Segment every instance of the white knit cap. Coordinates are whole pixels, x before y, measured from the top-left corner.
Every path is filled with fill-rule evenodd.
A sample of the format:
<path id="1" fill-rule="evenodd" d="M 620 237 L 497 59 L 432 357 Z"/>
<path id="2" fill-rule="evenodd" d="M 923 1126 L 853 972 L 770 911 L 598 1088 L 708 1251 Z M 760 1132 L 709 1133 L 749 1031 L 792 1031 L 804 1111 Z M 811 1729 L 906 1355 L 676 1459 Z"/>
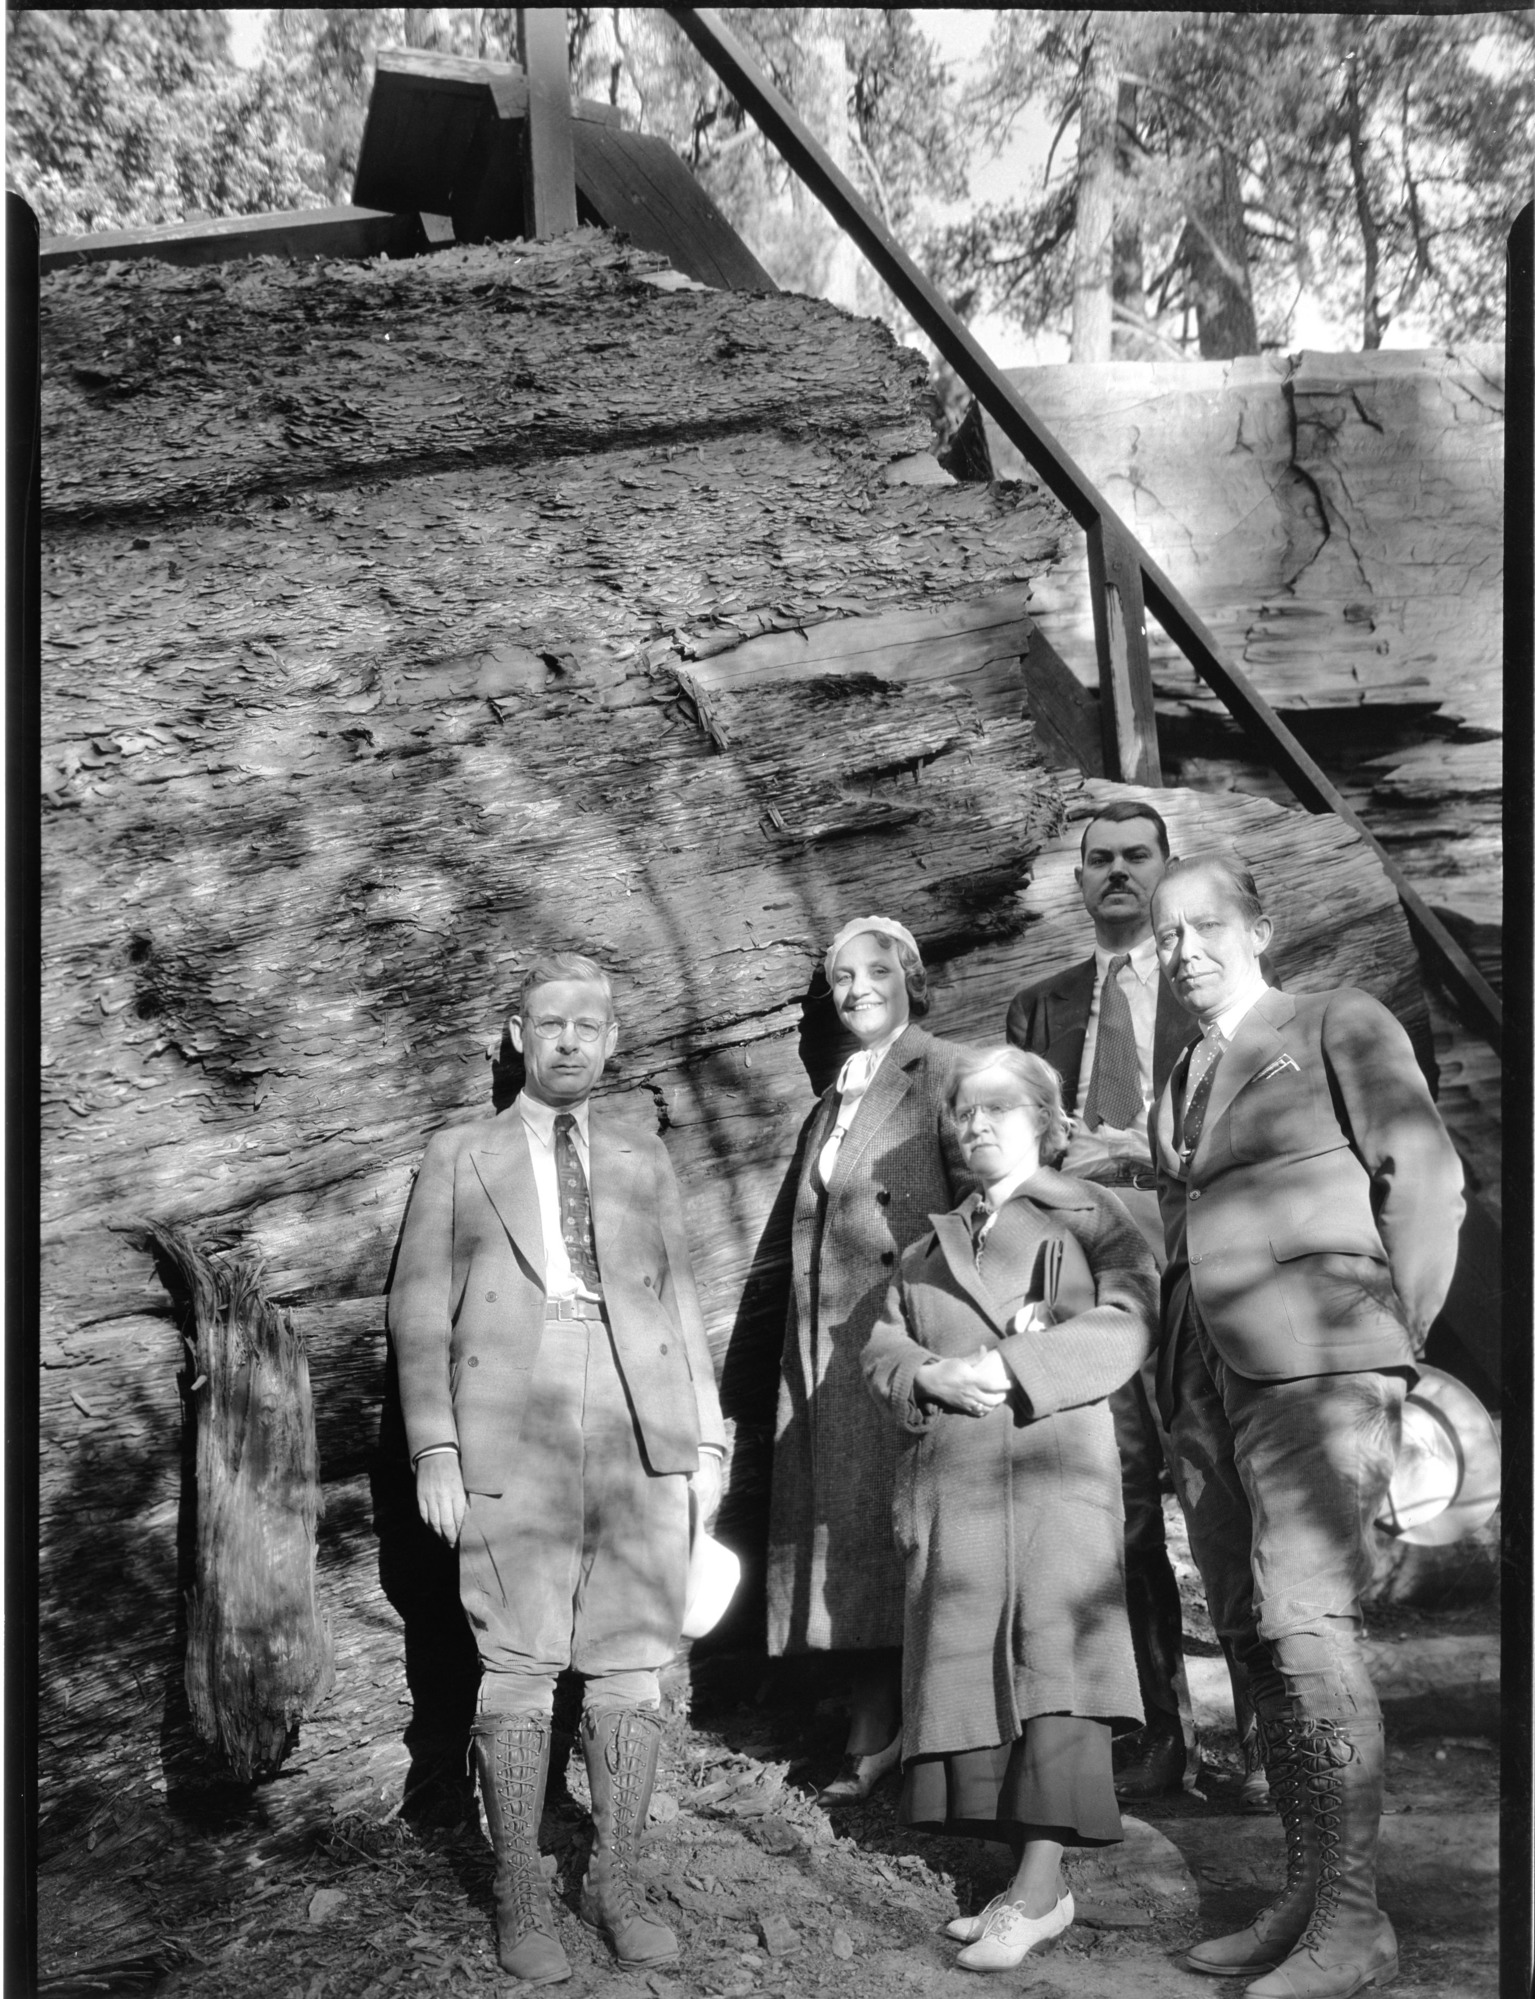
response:
<path id="1" fill-rule="evenodd" d="M 913 936 L 902 924 L 890 918 L 874 915 L 851 920 L 838 932 L 827 949 L 823 962 L 824 975 L 829 986 L 838 952 L 854 937 L 862 933 L 871 932 L 887 936 L 906 946 L 921 964 L 920 950 Z"/>

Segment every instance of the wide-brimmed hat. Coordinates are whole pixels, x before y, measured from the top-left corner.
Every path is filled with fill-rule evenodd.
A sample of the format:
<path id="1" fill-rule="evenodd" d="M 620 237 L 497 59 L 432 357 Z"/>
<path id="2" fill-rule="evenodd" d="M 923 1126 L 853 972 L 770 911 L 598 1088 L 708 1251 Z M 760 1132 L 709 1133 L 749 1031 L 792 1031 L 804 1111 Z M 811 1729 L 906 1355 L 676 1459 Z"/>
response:
<path id="1" fill-rule="evenodd" d="M 740 1558 L 706 1531 L 698 1515 L 696 1498 L 689 1492 L 692 1531 L 681 1636 L 691 1640 L 704 1636 L 719 1622 L 737 1589 L 741 1573 Z"/>
<path id="2" fill-rule="evenodd" d="M 1418 1361 L 1418 1380 L 1404 1402 L 1401 1447 L 1378 1525 L 1395 1539 L 1422 1546 L 1449 1545 L 1474 1533 L 1489 1521 L 1501 1502 L 1501 1455 L 1497 1431 L 1491 1416 L 1468 1387 L 1442 1370 Z"/>

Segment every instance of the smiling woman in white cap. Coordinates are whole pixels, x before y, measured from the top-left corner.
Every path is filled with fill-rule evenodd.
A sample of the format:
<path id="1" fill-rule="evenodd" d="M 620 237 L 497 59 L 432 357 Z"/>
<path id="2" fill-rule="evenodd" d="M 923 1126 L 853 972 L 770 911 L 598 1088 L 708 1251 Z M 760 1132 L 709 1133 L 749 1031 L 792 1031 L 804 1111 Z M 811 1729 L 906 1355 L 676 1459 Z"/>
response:
<path id="1" fill-rule="evenodd" d="M 768 1640 L 771 1653 L 853 1653 L 851 1723 L 842 1770 L 821 1797 L 830 1805 L 862 1798 L 900 1759 L 900 1648 L 903 1618 L 903 1565 L 891 1537 L 890 1500 L 896 1438 L 863 1384 L 860 1357 L 904 1248 L 959 1197 L 941 1134 L 942 1101 L 959 1052 L 914 1024 L 928 1009 L 926 977 L 915 938 L 895 919 L 867 915 L 842 926 L 825 953 L 824 970 L 839 1019 L 858 1044 L 802 1132 L 793 1223 L 793 1285 L 779 1393 L 768 1558 Z"/>

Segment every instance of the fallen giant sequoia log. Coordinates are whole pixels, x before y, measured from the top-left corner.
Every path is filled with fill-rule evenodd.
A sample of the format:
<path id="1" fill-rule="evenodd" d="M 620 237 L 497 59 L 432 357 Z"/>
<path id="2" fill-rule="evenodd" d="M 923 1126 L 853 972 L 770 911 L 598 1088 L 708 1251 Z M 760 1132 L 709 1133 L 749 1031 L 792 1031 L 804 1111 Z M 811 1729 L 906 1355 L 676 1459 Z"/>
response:
<path id="1" fill-rule="evenodd" d="M 433 1128 L 491 1111 L 503 1020 L 530 954 L 551 945 L 591 950 L 616 970 L 622 1032 L 606 1087 L 664 1134 L 680 1179 L 734 1446 L 729 1520 L 749 1557 L 759 1532 L 787 1273 L 784 1192 L 796 1136 L 839 1051 L 815 968 L 829 933 L 860 908 L 897 913 L 924 942 L 940 1034 L 995 1035 L 1018 984 L 1085 948 L 1063 821 L 1102 794 L 1044 761 L 1032 719 L 1025 587 L 1059 560 L 1060 511 L 1021 488 L 903 483 L 903 465 L 929 441 L 923 368 L 880 328 L 808 299 L 658 290 L 655 262 L 592 232 L 547 246 L 448 251 L 415 266 L 94 267 L 49 277 L 44 299 L 46 468 L 41 1667 L 44 1851 L 167 1869 L 211 1811 L 230 1859 L 338 1810 L 388 1811 L 400 1797 L 406 1724 L 431 1729 L 400 1614 L 422 1572 L 398 1473 L 376 1450 L 385 1380 L 383 1301 L 411 1173 Z M 333 1630 L 336 1683 L 273 1787 L 219 1788 L 178 1693 L 179 1336 L 140 1230 L 150 1216 L 259 1257 L 309 1356 L 322 1491 L 317 1596 Z M 1245 798 L 1164 795 L 1177 834 L 1241 844 L 1277 900 L 1285 975 L 1296 985 L 1356 977 L 1423 1032 L 1410 946 L 1390 888 L 1347 829 Z M 108 1877 L 131 1928 L 132 1869 Z"/>

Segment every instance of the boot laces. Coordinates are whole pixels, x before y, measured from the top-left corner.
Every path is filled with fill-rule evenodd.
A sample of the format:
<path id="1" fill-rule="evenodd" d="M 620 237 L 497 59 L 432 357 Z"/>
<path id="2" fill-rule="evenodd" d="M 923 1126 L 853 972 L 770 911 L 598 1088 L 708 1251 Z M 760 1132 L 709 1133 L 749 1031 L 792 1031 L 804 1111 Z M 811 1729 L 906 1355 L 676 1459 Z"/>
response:
<path id="1" fill-rule="evenodd" d="M 490 1750 L 492 1799 L 486 1801 L 499 1823 L 497 1897 L 506 1903 L 519 1936 L 532 1929 L 553 1935 L 546 1881 L 539 1862 L 537 1813 L 544 1753 L 551 1726 L 542 1716 L 529 1716 L 509 1725 L 503 1718 L 486 1716 L 475 1723 L 475 1732 Z"/>
<path id="2" fill-rule="evenodd" d="M 1354 1746 L 1333 1722 L 1324 1717 L 1304 1717 L 1302 1728 L 1302 1780 L 1317 1840 L 1319 1865 L 1315 1907 L 1299 1948 L 1319 1950 L 1338 1915 L 1344 1873 L 1340 1864 L 1343 1794 L 1339 1770 L 1356 1756 Z"/>
<path id="3" fill-rule="evenodd" d="M 1286 1843 L 1286 1874 L 1284 1883 L 1264 1913 L 1277 1913 L 1295 1893 L 1310 1889 L 1310 1870 L 1307 1843 L 1308 1818 L 1301 1758 L 1301 1743 L 1289 1717 L 1269 1720 L 1266 1725 L 1255 1715 L 1250 1735 L 1254 1752 L 1268 1776 L 1271 1798 L 1280 1815 Z"/>
<path id="4" fill-rule="evenodd" d="M 604 1851 L 606 1884 L 615 1901 L 615 1915 L 622 1921 L 644 1916 L 646 1907 L 629 1871 L 641 1829 L 638 1823 L 640 1802 L 648 1776 L 652 1744 L 660 1735 L 659 1719 L 642 1710 L 627 1710 L 620 1716 L 605 1745 L 604 1760 L 611 1779 L 612 1842 Z"/>

